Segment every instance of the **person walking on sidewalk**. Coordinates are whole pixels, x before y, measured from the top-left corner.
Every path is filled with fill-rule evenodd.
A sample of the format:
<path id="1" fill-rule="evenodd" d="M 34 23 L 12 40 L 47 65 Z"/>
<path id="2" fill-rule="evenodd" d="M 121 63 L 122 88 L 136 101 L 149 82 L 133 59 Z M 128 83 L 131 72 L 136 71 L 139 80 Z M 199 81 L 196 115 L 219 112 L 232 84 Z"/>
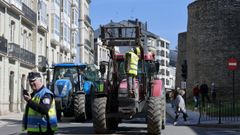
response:
<path id="1" fill-rule="evenodd" d="M 28 75 L 28 79 L 30 86 L 33 91 L 31 94 L 26 93 L 28 92 L 23 92 L 23 95 L 24 99 L 27 103 L 23 117 L 23 123 L 22 127 L 23 131 L 27 129 L 28 135 L 53 135 L 54 133 L 57 129 L 57 120 L 55 106 L 55 101 L 53 97 L 53 93 L 48 89 L 44 86 L 41 80 L 41 76 L 39 72 L 30 72 Z"/>
<path id="2" fill-rule="evenodd" d="M 200 90 L 202 102 L 202 106 L 205 107 L 205 98 L 207 98 L 208 102 L 209 103 L 210 103 L 210 99 L 208 95 L 209 89 L 208 85 L 205 83 L 205 82 L 204 80 L 200 87 Z"/>
<path id="3" fill-rule="evenodd" d="M 194 86 L 192 93 L 193 91 L 194 108 L 194 110 L 197 110 L 199 105 L 199 101 L 200 91 L 198 83 Z"/>
<path id="4" fill-rule="evenodd" d="M 181 113 L 183 114 L 183 118 L 185 122 L 187 122 L 187 118 L 188 116 L 186 111 L 185 102 L 183 98 L 183 96 L 185 93 L 185 91 L 183 90 L 177 89 L 179 90 L 175 91 L 174 95 L 175 105 L 175 111 L 176 115 L 174 121 L 174 125 L 178 124 L 177 123 L 178 118 Z"/>

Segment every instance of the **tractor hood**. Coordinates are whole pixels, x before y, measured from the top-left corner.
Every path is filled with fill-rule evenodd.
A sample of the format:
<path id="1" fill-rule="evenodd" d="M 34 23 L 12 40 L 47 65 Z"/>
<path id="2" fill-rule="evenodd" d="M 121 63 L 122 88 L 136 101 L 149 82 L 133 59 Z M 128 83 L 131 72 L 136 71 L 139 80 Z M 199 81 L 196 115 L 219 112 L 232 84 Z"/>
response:
<path id="1" fill-rule="evenodd" d="M 56 81 L 55 84 L 54 89 L 54 93 L 56 97 L 63 97 L 67 96 L 72 89 L 72 84 L 70 80 L 64 79 L 60 79 Z"/>

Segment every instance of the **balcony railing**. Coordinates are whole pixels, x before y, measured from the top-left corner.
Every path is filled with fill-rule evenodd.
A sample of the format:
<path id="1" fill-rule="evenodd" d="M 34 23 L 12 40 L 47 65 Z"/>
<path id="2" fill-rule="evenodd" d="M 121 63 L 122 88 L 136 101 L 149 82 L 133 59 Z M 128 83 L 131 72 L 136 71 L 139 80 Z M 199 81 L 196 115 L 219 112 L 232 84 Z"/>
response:
<path id="1" fill-rule="evenodd" d="M 21 52 L 20 59 L 20 60 L 27 64 L 35 65 L 36 63 L 36 55 L 33 53 L 25 49 L 21 48 L 20 49 L 20 54 Z"/>
<path id="2" fill-rule="evenodd" d="M 15 59 L 19 60 L 27 64 L 35 65 L 36 61 L 35 63 L 36 59 L 35 61 L 36 56 L 35 54 L 25 49 L 21 48 L 20 47 L 20 46 L 14 43 L 9 43 L 8 46 L 8 56 Z"/>
<path id="3" fill-rule="evenodd" d="M 89 16 L 87 15 L 85 15 L 85 22 L 86 20 L 88 24 L 91 25 L 91 20 Z"/>
<path id="4" fill-rule="evenodd" d="M 37 20 L 37 15 L 33 10 L 23 3 L 22 6 L 22 10 L 25 17 L 33 23 L 36 24 Z"/>
<path id="5" fill-rule="evenodd" d="M 19 59 L 20 55 L 20 49 L 20 45 L 13 43 L 9 43 L 8 46 L 8 56 L 16 59 Z M 21 55 L 25 55 L 23 54 L 21 54 Z"/>
<path id="6" fill-rule="evenodd" d="M 7 53 L 7 39 L 3 38 L 5 37 L 0 37 L 0 53 L 2 53 L 6 55 Z"/>

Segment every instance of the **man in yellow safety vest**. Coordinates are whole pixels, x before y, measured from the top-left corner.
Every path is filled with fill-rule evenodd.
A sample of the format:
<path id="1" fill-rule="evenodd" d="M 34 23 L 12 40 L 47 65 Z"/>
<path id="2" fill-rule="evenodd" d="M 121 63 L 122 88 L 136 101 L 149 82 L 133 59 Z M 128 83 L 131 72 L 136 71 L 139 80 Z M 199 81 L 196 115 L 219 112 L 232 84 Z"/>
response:
<path id="1" fill-rule="evenodd" d="M 137 47 L 130 50 L 130 51 L 125 54 L 125 69 L 127 76 L 127 86 L 129 93 L 130 96 L 134 98 L 135 96 L 135 79 L 137 75 L 138 62 L 140 53 L 140 49 L 141 48 Z"/>
<path id="2" fill-rule="evenodd" d="M 53 135 L 54 133 L 57 129 L 57 120 L 55 106 L 55 101 L 53 97 L 53 93 L 48 89 L 44 86 L 41 80 L 41 76 L 39 72 L 30 72 L 28 75 L 28 79 L 30 86 L 33 91 L 30 95 L 26 90 L 24 92 L 23 90 L 23 95 L 24 99 L 27 103 L 25 110 L 25 112 L 23 118 L 23 125 L 22 129 L 27 131 L 29 135 Z"/>

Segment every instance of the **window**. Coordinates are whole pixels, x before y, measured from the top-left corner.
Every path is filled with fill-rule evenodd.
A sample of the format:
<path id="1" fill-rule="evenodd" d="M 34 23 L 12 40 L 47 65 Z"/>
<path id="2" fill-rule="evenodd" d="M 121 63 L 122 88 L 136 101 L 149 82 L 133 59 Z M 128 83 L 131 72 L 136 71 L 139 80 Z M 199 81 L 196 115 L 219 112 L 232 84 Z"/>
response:
<path id="1" fill-rule="evenodd" d="M 163 69 L 161 69 L 161 75 L 165 75 L 165 70 Z"/>
<path id="2" fill-rule="evenodd" d="M 39 40 L 39 53 L 42 54 L 44 52 L 42 51 L 43 45 L 43 39 L 41 37 Z"/>
<path id="3" fill-rule="evenodd" d="M 55 23 L 52 23 L 52 30 L 53 28 L 52 32 L 59 36 L 60 34 L 60 18 L 55 14 L 53 17 L 53 22 Z"/>
<path id="4" fill-rule="evenodd" d="M 166 79 L 166 85 L 169 85 L 170 84 L 169 79 Z"/>
<path id="5" fill-rule="evenodd" d="M 161 66 L 165 66 L 165 61 L 163 60 L 161 60 Z"/>
<path id="6" fill-rule="evenodd" d="M 164 43 L 165 42 L 161 41 L 161 47 L 164 47 Z"/>
<path id="7" fill-rule="evenodd" d="M 32 41 L 32 36 L 29 32 L 28 39 L 28 45 L 26 45 L 27 49 L 28 47 L 30 51 L 34 51 L 32 49 L 33 46 Z"/>
<path id="8" fill-rule="evenodd" d="M 40 18 L 39 19 L 46 24 L 47 24 L 47 7 L 46 3 L 45 3 L 42 1 L 39 2 L 39 6 Z"/>
<path id="9" fill-rule="evenodd" d="M 170 53 L 166 52 L 166 58 L 169 58 L 169 54 Z"/>
<path id="10" fill-rule="evenodd" d="M 23 44 L 23 48 L 26 49 L 26 47 L 27 41 L 26 43 L 27 37 L 27 31 L 25 30 L 24 29 L 22 34 Z"/>
<path id="11" fill-rule="evenodd" d="M 160 54 L 160 50 L 157 50 L 156 52 L 158 57 L 159 55 L 160 57 L 161 52 Z"/>
<path id="12" fill-rule="evenodd" d="M 68 36 L 67 32 L 68 34 L 67 26 L 64 22 L 63 24 L 63 38 L 66 42 L 67 40 L 67 34 Z"/>
<path id="13" fill-rule="evenodd" d="M 161 53 L 161 57 L 162 55 L 164 58 L 165 54 L 164 56 L 164 51 L 162 49 Z"/>
<path id="14" fill-rule="evenodd" d="M 166 48 L 169 49 L 169 43 L 166 43 Z"/>
<path id="15" fill-rule="evenodd" d="M 13 21 L 11 21 L 10 26 L 10 41 L 13 42 L 14 42 L 14 38 L 15 28 L 15 22 Z"/>
<path id="16" fill-rule="evenodd" d="M 167 69 L 166 71 L 166 76 L 169 76 L 170 74 L 170 73 Z"/>

